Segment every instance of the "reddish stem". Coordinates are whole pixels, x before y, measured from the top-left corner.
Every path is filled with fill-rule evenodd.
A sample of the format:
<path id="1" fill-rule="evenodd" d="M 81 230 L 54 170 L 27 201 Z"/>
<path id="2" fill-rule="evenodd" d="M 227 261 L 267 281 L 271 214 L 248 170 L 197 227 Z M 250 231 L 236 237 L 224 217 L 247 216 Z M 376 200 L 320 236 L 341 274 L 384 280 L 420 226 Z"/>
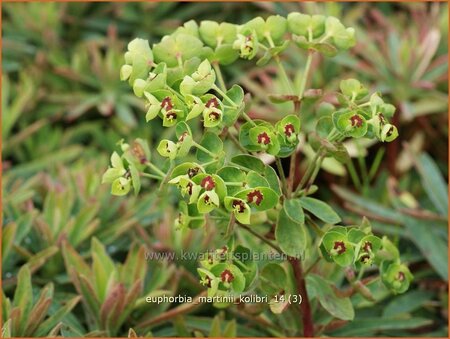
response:
<path id="1" fill-rule="evenodd" d="M 293 269 L 295 279 L 297 287 L 298 292 L 302 297 L 302 301 L 300 305 L 302 315 L 303 331 L 303 337 L 314 337 L 314 327 L 312 317 L 311 308 L 308 297 L 306 287 L 305 281 L 301 264 L 300 260 L 298 258 L 290 257 L 288 259 Z"/>

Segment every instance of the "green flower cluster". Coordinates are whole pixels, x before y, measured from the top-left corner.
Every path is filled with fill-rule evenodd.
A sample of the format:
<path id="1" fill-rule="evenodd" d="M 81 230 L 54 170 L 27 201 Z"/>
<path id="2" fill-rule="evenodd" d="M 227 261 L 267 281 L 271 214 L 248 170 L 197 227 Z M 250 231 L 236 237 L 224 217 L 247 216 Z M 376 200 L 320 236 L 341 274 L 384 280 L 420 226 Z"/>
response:
<path id="1" fill-rule="evenodd" d="M 122 155 L 114 152 L 111 158 L 111 166 L 103 175 L 103 182 L 111 184 L 111 194 L 125 195 L 133 188 L 136 194 L 140 188 L 140 176 L 146 176 L 177 187 L 183 199 L 179 202 L 179 213 L 175 223 L 178 228 L 200 228 L 209 219 L 227 225 L 227 235 L 231 235 L 234 223 L 247 224 L 270 222 L 276 224 L 275 236 L 281 251 L 293 256 L 303 253 L 307 244 L 303 208 L 312 213 L 327 207 L 325 203 L 302 195 L 313 194 L 300 185 L 296 188 L 288 185 L 282 172 L 279 177 L 273 168 L 265 164 L 251 153 L 262 152 L 280 158 L 292 156 L 298 147 L 301 124 L 299 108 L 302 101 L 315 96 L 305 92 L 306 80 L 313 54 L 317 52 L 330 57 L 355 45 L 355 33 L 353 28 L 346 28 L 337 18 L 297 13 L 292 13 L 286 18 L 277 15 L 266 18 L 257 17 L 242 25 L 209 21 L 188 22 L 150 47 L 146 40 L 136 39 L 130 42 L 120 72 L 121 79 L 129 83 L 137 97 L 144 100 L 146 108 L 145 121 L 160 119 L 163 127 L 173 128 L 176 139 L 162 139 L 156 148 L 158 154 L 166 159 L 164 172 L 150 162 L 150 153 L 146 144 L 138 139 L 131 145 L 121 143 Z M 333 105 L 318 121 L 316 130 L 319 142 L 314 145 L 314 139 L 307 138 L 320 160 L 313 164 L 320 164 L 325 156 L 332 156 L 344 163 L 349 161 L 348 153 L 341 143 L 345 138 L 376 138 L 383 142 L 390 142 L 398 136 L 397 128 L 388 122 L 395 112 L 394 106 L 384 102 L 377 92 L 367 99 L 368 91 L 358 80 L 348 79 L 340 82 L 340 91 L 337 96 L 341 108 L 335 109 Z M 230 65 L 239 58 L 251 60 L 258 55 L 257 66 L 274 59 L 288 85 L 294 90 L 294 85 L 283 68 L 279 56 L 292 42 L 309 53 L 297 96 L 292 93 L 269 96 L 271 100 L 277 103 L 291 101 L 294 105 L 294 114 L 288 114 L 274 124 L 262 120 L 252 119 L 247 115 L 243 89 L 236 84 L 227 90 L 219 66 Z M 323 236 L 320 247 L 325 259 L 344 267 L 355 267 L 361 270 L 372 265 L 379 266 L 383 283 L 396 293 L 404 293 L 413 277 L 407 267 L 400 262 L 398 251 L 387 238 L 379 238 L 372 234 L 370 228 L 360 228 L 335 226 Z M 250 263 L 242 263 L 234 258 L 214 259 L 202 261 L 202 267 L 198 270 L 203 284 L 208 287 L 208 296 L 242 293 L 253 281 L 257 272 Z M 223 137 L 229 136 L 246 153 L 231 157 L 225 155 Z M 201 124 L 204 131 L 199 141 L 195 140 L 193 132 L 195 124 Z M 245 249 L 230 244 L 219 251 L 231 253 Z M 318 168 L 307 172 L 308 182 L 313 182 Z M 339 218 L 331 217 L 322 220 L 339 222 Z M 239 141 L 233 136 L 234 128 L 238 129 Z M 187 158 L 194 148 L 196 159 Z M 236 124 L 239 118 L 246 120 L 242 125 Z M 147 168 L 154 173 L 145 173 Z"/>
<path id="2" fill-rule="evenodd" d="M 292 13 L 287 16 L 288 27 L 289 31 L 293 33 L 293 39 L 299 47 L 309 50 L 315 50 L 327 56 L 335 56 L 341 50 L 346 50 L 354 46 L 356 42 L 355 37 L 355 30 L 352 28 L 346 28 L 336 17 L 326 17 L 322 15 L 309 15 L 298 13 Z"/>
<path id="3" fill-rule="evenodd" d="M 354 267 L 360 270 L 376 265 L 379 267 L 382 280 L 385 286 L 395 293 L 403 293 L 408 289 L 413 277 L 407 266 L 401 263 L 398 249 L 392 243 L 387 237 L 380 238 L 372 234 L 370 225 L 365 224 L 364 227 L 351 227 L 335 226 L 328 231 L 322 238 L 320 247 L 324 258 L 330 262 L 334 262 L 342 267 Z"/>
<path id="4" fill-rule="evenodd" d="M 171 127 L 182 121 L 188 121 L 201 115 L 205 128 L 215 128 L 219 131 L 226 126 L 232 126 L 244 108 L 242 88 L 236 85 L 224 93 L 215 84 L 217 75 L 212 66 L 229 65 L 238 58 L 251 59 L 257 54 L 260 48 L 266 51 L 262 58 L 266 61 L 285 50 L 291 40 L 285 38 L 288 33 L 294 38 L 309 35 L 320 40 L 322 45 L 328 41 L 336 45 L 338 49 L 346 49 L 354 45 L 354 29 L 346 28 L 334 17 L 315 16 L 311 17 L 298 13 L 291 13 L 287 19 L 278 15 L 269 17 L 265 20 L 259 16 L 242 25 L 209 21 L 202 21 L 199 26 L 195 21 L 189 21 L 170 35 L 166 36 L 151 48 L 146 40 L 137 38 L 130 42 L 125 57 L 125 64 L 121 67 L 120 78 L 128 81 L 137 97 L 144 97 L 147 107 L 146 121 L 149 121 L 159 116 L 162 120 L 165 127 Z M 273 145 L 267 146 L 273 154 L 279 147 L 277 140 L 273 140 Z M 210 93 L 211 89 L 219 94 L 221 99 Z M 290 144 L 294 143 L 294 137 L 288 137 Z"/>
<path id="5" fill-rule="evenodd" d="M 341 80 L 340 87 L 341 93 L 337 96 L 343 108 L 332 114 L 333 125 L 341 134 L 349 137 L 358 138 L 364 137 L 369 138 L 376 138 L 383 142 L 392 142 L 398 135 L 398 131 L 396 127 L 389 123 L 388 119 L 392 118 L 395 112 L 395 106 L 384 102 L 379 93 L 372 94 L 367 100 L 368 91 L 358 80 L 354 79 Z"/>
<path id="6" fill-rule="evenodd" d="M 150 151 L 146 142 L 141 139 L 136 139 L 131 146 L 121 141 L 119 143 L 123 153 L 121 157 L 116 151 L 111 156 L 111 167 L 109 167 L 103 175 L 102 179 L 102 183 L 111 183 L 111 194 L 119 196 L 126 195 L 133 186 L 136 194 L 140 189 L 140 172 L 144 170 L 147 166 L 155 168 L 150 162 Z"/>
<path id="7" fill-rule="evenodd" d="M 277 122 L 275 126 L 263 120 L 256 120 L 250 121 L 241 126 L 239 137 L 240 142 L 244 148 L 252 152 L 263 151 L 275 156 L 286 157 L 292 154 L 295 150 L 299 142 L 298 138 L 300 130 L 300 119 L 295 115 L 289 115 Z"/>
<path id="8" fill-rule="evenodd" d="M 258 269 L 256 263 L 252 260 L 251 253 L 249 249 L 239 245 L 235 246 L 234 241 L 230 241 L 227 245 L 212 252 L 207 253 L 206 259 L 200 262 L 201 267 L 197 269 L 200 276 L 200 283 L 206 287 L 208 292 L 207 296 L 211 298 L 217 297 L 215 304 L 216 307 L 225 307 L 232 303 L 223 297 L 231 297 L 236 296 L 249 289 L 257 277 Z"/>
<path id="9" fill-rule="evenodd" d="M 217 217 L 223 216 L 224 209 L 233 213 L 237 221 L 243 224 L 250 224 L 252 212 L 263 212 L 274 208 L 278 203 L 279 195 L 270 185 L 265 177 L 252 170 L 244 170 L 236 166 L 224 166 L 214 174 L 206 172 L 205 167 L 197 163 L 189 162 L 176 166 L 172 173 L 172 178 L 169 183 L 177 186 L 181 194 L 187 200 L 180 203 L 180 212 L 175 224 L 181 228 L 185 227 L 196 228 L 202 226 L 205 221 L 205 215 L 215 211 L 218 213 Z M 274 188 L 280 190 L 277 181 Z"/>

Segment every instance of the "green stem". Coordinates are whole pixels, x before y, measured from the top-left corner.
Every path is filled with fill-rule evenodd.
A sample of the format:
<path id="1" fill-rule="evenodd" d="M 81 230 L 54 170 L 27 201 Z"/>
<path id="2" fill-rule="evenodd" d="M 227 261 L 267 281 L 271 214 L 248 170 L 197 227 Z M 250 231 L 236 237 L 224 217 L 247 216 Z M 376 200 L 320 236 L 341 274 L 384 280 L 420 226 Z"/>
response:
<path id="1" fill-rule="evenodd" d="M 168 186 L 169 185 L 166 185 L 169 180 L 170 177 L 175 166 L 175 164 L 173 160 L 171 160 L 169 170 L 168 170 L 166 175 L 165 173 L 163 180 L 162 180 L 159 188 L 159 192 L 163 192 L 165 193 Z M 162 193 L 161 195 L 163 195 Z"/>
<path id="2" fill-rule="evenodd" d="M 143 172 L 141 172 L 140 175 L 144 177 L 147 177 L 153 179 L 159 180 L 163 180 L 163 176 L 160 176 L 156 175 Z"/>
<path id="3" fill-rule="evenodd" d="M 354 185 L 359 190 L 357 191 L 361 191 L 361 183 L 353 163 L 351 159 L 347 162 L 347 167 Z"/>
<path id="4" fill-rule="evenodd" d="M 308 54 L 304 71 L 301 82 L 300 86 L 299 95 L 298 95 L 300 100 L 302 99 L 305 91 L 307 81 L 311 67 L 313 53 L 312 51 L 308 51 Z"/>
<path id="5" fill-rule="evenodd" d="M 164 177 L 166 174 L 153 164 L 149 161 L 145 163 L 148 167 L 162 177 Z"/>
<path id="6" fill-rule="evenodd" d="M 294 91 L 292 84 L 282 63 L 279 56 L 275 54 L 274 59 L 280 72 L 282 78 L 289 90 L 292 95 Z M 271 34 L 265 34 L 265 36 L 268 41 L 271 48 L 275 47 L 275 45 L 270 35 Z"/>
<path id="7" fill-rule="evenodd" d="M 178 54 L 176 58 L 177 58 L 178 67 L 183 68 L 183 61 L 181 55 Z"/>
<path id="8" fill-rule="evenodd" d="M 241 182 L 225 182 L 224 181 L 225 185 L 230 186 L 242 186 L 243 183 Z"/>
<path id="9" fill-rule="evenodd" d="M 205 167 L 212 164 L 217 162 L 219 160 L 216 159 L 211 161 L 210 161 L 202 164 L 203 167 Z"/>
<path id="10" fill-rule="evenodd" d="M 213 89 L 217 92 L 226 100 L 233 106 L 231 107 L 237 108 L 239 107 L 232 99 L 227 96 L 225 92 L 220 89 L 217 85 L 213 84 L 212 86 L 212 90 Z"/>
<path id="11" fill-rule="evenodd" d="M 312 264 L 305 270 L 304 274 L 305 276 L 309 274 L 316 265 L 320 262 L 321 258 L 319 255 Z"/>
<path id="12" fill-rule="evenodd" d="M 226 92 L 226 87 L 224 79 L 219 65 L 218 62 L 213 62 L 212 64 L 218 79 L 219 85 L 222 90 L 222 91 Z"/>
<path id="13" fill-rule="evenodd" d="M 240 151 L 244 153 L 248 153 L 248 152 L 240 143 L 238 139 L 228 130 L 227 134 L 230 138 L 233 143 L 238 147 Z"/>
<path id="14" fill-rule="evenodd" d="M 194 141 L 193 142 L 193 146 L 197 147 L 200 150 L 206 153 L 212 157 L 215 158 L 217 158 L 217 155 L 212 152 L 201 145 Z"/>
<path id="15" fill-rule="evenodd" d="M 260 47 L 266 51 L 269 49 L 268 47 L 261 43 L 258 43 L 259 47 Z"/>
<path id="16" fill-rule="evenodd" d="M 358 153 L 358 157 L 357 157 L 359 168 L 361 173 L 362 183 L 364 191 L 367 191 L 369 187 L 369 179 L 368 172 L 365 160 L 363 156 L 362 155 L 362 148 L 358 141 L 356 140 L 355 139 L 355 143 Z"/>
<path id="17" fill-rule="evenodd" d="M 185 102 L 185 98 L 179 93 L 169 86 L 166 86 L 165 88 L 174 94 L 183 102 Z"/>
<path id="18" fill-rule="evenodd" d="M 251 228 L 246 225 L 245 225 L 238 222 L 237 223 L 239 226 L 255 236 L 274 249 L 278 252 L 278 253 L 283 254 L 283 252 L 278 246 L 274 244 L 263 236 L 256 232 Z"/>
<path id="19" fill-rule="evenodd" d="M 287 188 L 288 196 L 289 198 L 292 194 L 294 184 L 295 174 L 296 163 L 297 155 L 297 149 L 295 149 L 290 158 L 290 163 L 289 174 L 287 184 Z"/>
<path id="20" fill-rule="evenodd" d="M 310 163 L 309 164 L 302 179 L 299 184 L 294 194 L 294 195 L 298 195 L 299 191 L 303 189 L 309 178 L 314 171 L 316 166 L 317 161 L 321 155 L 322 152 L 324 148 L 325 147 L 321 146 L 316 153 L 314 157 Z"/>
<path id="21" fill-rule="evenodd" d="M 276 164 L 279 174 L 282 184 L 282 188 L 285 195 L 287 195 L 287 183 L 283 167 L 281 161 L 279 157 L 275 157 L 275 160 Z"/>
<path id="22" fill-rule="evenodd" d="M 377 152 L 376 155 L 368 174 L 369 178 L 369 182 L 374 178 L 379 167 L 381 163 L 381 161 L 385 152 L 385 148 L 381 147 Z"/>
<path id="23" fill-rule="evenodd" d="M 304 194 L 307 195 L 310 188 L 314 182 L 317 176 L 319 171 L 322 164 L 324 158 L 322 154 L 319 158 L 312 174 L 308 181 L 307 185 L 306 185 Z"/>
<path id="24" fill-rule="evenodd" d="M 289 89 L 290 93 L 294 93 L 294 89 L 292 84 L 282 63 L 278 55 L 274 57 L 281 75 L 286 85 Z"/>
<path id="25" fill-rule="evenodd" d="M 209 215 L 208 218 L 214 220 L 228 220 L 228 218 L 219 216 L 213 216 Z M 194 217 L 188 217 L 192 220 L 204 220 L 205 217 L 203 216 L 198 216 Z"/>
<path id="26" fill-rule="evenodd" d="M 313 220 L 312 218 L 307 215 L 306 217 L 308 222 L 312 227 L 315 233 L 320 237 L 322 237 L 325 233 Z"/>
<path id="27" fill-rule="evenodd" d="M 255 122 L 243 111 L 242 110 L 241 114 L 244 119 L 248 122 L 252 124 L 253 126 L 257 126 Z"/>

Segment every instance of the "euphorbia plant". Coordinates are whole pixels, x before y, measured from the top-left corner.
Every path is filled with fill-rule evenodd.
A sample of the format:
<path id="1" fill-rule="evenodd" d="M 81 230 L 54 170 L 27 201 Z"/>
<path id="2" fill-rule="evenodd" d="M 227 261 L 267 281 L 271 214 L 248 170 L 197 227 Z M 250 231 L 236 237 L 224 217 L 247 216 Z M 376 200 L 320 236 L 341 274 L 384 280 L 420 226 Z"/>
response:
<path id="1" fill-rule="evenodd" d="M 174 228 L 201 228 L 207 222 L 215 222 L 224 245 L 206 260 L 201 261 L 198 271 L 201 283 L 207 288 L 209 297 L 262 292 L 269 296 L 271 312 L 280 313 L 286 311 L 293 295 L 301 296 L 302 327 L 304 336 L 313 336 L 314 328 L 308 293 L 312 294 L 332 316 L 350 321 L 355 314 L 348 297 L 336 294 L 327 280 L 303 268 L 302 261 L 325 260 L 340 268 L 347 278 L 351 294 L 358 293 L 370 300 L 374 299 L 363 275 L 365 271 L 379 267 L 381 280 L 387 288 L 396 293 L 405 293 L 413 277 L 406 266 L 401 263 L 398 250 L 388 238 L 374 235 L 368 220 L 364 219 L 360 225 L 341 225 L 341 219 L 327 203 L 311 196 L 319 189 L 314 184 L 324 158 L 331 157 L 344 164 L 352 162 L 342 141 L 349 139 L 369 138 L 389 143 L 399 135 L 396 127 L 390 123 L 396 107 L 384 101 L 379 93 L 369 94 L 368 89 L 356 79 L 343 79 L 336 94 L 340 106 L 328 104 L 326 113 L 317 120 L 315 131 L 302 138 L 302 103 L 309 95 L 320 96 L 321 90 L 306 91 L 312 61 L 319 53 L 328 58 L 345 51 L 355 44 L 354 28 L 346 28 L 337 18 L 291 12 L 287 18 L 272 15 L 265 20 L 261 16 L 241 25 L 203 21 L 199 25 L 191 20 L 151 47 L 145 39 L 135 39 L 129 43 L 120 75 L 122 80 L 128 81 L 135 94 L 146 103 L 145 121 L 155 121 L 170 129 L 171 138 L 160 140 L 156 150 L 166 161 L 158 164 L 145 141 L 138 139 L 129 144 L 121 142 L 121 152 L 111 155 L 111 166 L 103 176 L 103 181 L 111 184 L 111 194 L 125 195 L 133 188 L 136 195 L 140 189 L 142 176 L 161 183 L 160 188 L 170 185 L 177 187 L 180 193 L 178 218 L 174 221 Z M 239 58 L 253 60 L 260 66 L 272 61 L 278 66 L 280 76 L 288 89 L 287 93 L 266 94 L 276 103 L 292 102 L 292 112 L 283 112 L 283 117 L 274 124 L 263 120 L 253 119 L 247 114 L 251 101 L 239 84 L 227 86 L 220 69 L 231 65 Z M 236 236 L 240 229 L 246 230 L 276 251 L 285 255 L 293 270 L 286 271 L 282 264 L 270 263 L 263 268 L 249 256 L 241 255 L 254 253 L 257 249 L 243 247 Z M 297 87 L 286 71 L 282 61 L 284 50 L 292 47 L 307 55 L 305 67 L 299 71 L 301 79 Z M 305 138 L 315 152 L 299 184 L 295 185 L 294 177 L 298 151 L 302 148 L 300 140 Z M 290 157 L 290 173 L 285 173 L 280 159 Z M 260 159 L 263 154 L 269 155 L 278 170 Z M 274 226 L 266 235 L 260 232 L 259 225 Z M 216 301 L 216 307 L 228 307 L 232 303 Z"/>

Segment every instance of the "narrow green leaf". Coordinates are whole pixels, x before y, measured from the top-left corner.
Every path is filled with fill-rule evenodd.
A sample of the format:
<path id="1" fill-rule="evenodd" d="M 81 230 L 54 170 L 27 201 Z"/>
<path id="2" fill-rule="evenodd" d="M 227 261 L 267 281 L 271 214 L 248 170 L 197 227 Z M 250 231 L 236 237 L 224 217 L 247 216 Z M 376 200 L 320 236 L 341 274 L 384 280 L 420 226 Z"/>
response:
<path id="1" fill-rule="evenodd" d="M 405 294 L 397 297 L 393 300 L 384 308 L 383 313 L 383 317 L 386 318 L 396 317 L 400 315 L 405 313 L 409 313 L 415 310 L 421 306 L 426 302 L 432 299 L 433 293 L 425 291 L 418 290 L 414 290 Z"/>
<path id="2" fill-rule="evenodd" d="M 448 215 L 448 186 L 435 162 L 433 160 L 427 153 L 423 153 L 418 157 L 416 159 L 416 167 L 421 177 L 422 184 L 428 196 L 435 206 L 437 210 L 441 215 L 446 216 Z"/>
<path id="3" fill-rule="evenodd" d="M 349 298 L 341 298 L 337 297 L 330 285 L 331 284 L 321 277 L 315 274 L 309 274 L 306 278 L 308 292 L 311 292 L 311 298 L 316 297 L 319 301 L 323 308 L 333 316 L 339 319 L 346 320 L 353 320 L 355 316 L 353 306 Z"/>
<path id="4" fill-rule="evenodd" d="M 36 270 L 43 265 L 44 265 L 47 260 L 48 259 L 53 256 L 57 253 L 59 252 L 59 248 L 56 246 L 51 246 L 39 252 L 34 255 L 29 259 L 28 264 L 30 268 L 30 270 L 34 271 Z"/>
<path id="5" fill-rule="evenodd" d="M 54 329 L 63 318 L 67 314 L 77 305 L 81 298 L 80 296 L 76 296 L 68 301 L 64 306 L 60 308 L 51 316 L 39 325 L 35 334 L 36 337 L 40 337 L 44 336 Z"/>
<path id="6" fill-rule="evenodd" d="M 221 327 L 220 320 L 218 316 L 215 316 L 213 320 L 211 326 L 211 327 L 208 338 L 217 338 L 221 337 Z"/>
<path id="7" fill-rule="evenodd" d="M 11 249 L 13 245 L 17 229 L 17 224 L 14 222 L 8 224 L 3 228 L 2 233 L 2 259 L 3 265 L 6 261 L 7 262 Z"/>
<path id="8" fill-rule="evenodd" d="M 31 310 L 33 297 L 32 290 L 31 278 L 31 274 L 30 269 L 28 265 L 24 265 L 18 272 L 17 281 L 17 285 L 14 296 L 13 301 L 13 308 L 17 307 L 20 312 L 20 317 L 18 323 L 18 328 L 19 332 L 14 334 L 17 336 L 23 336 L 26 324 Z"/>
<path id="9" fill-rule="evenodd" d="M 337 213 L 326 203 L 317 199 L 308 197 L 300 197 L 300 202 L 303 208 L 310 212 L 318 218 L 323 221 L 331 224 L 335 224 L 341 221 L 341 219 Z"/>
<path id="10" fill-rule="evenodd" d="M 338 337 L 356 337 L 380 335 L 380 331 L 387 331 L 384 333 L 392 335 L 394 330 L 411 330 L 429 325 L 434 322 L 430 319 L 415 317 L 412 318 L 400 319 L 384 319 L 380 322 L 380 318 L 362 318 L 350 323 L 338 330 L 331 332 L 332 335 Z"/>
<path id="11" fill-rule="evenodd" d="M 435 226 L 426 221 L 406 217 L 405 220 L 405 227 L 408 229 L 410 238 L 419 249 L 431 265 L 442 278 L 446 281 L 448 281 L 448 246 L 447 239 L 445 239 L 432 229 L 429 228 Z"/>

